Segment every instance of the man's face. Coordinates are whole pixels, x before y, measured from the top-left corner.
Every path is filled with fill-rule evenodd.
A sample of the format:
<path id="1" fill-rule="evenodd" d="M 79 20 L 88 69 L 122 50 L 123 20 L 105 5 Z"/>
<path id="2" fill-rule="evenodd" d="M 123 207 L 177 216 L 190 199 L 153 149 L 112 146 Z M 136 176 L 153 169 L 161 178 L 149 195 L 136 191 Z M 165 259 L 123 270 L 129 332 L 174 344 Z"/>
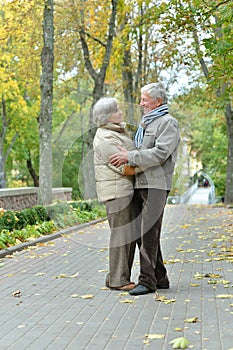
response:
<path id="1" fill-rule="evenodd" d="M 160 99 L 155 100 L 151 98 L 147 92 L 143 92 L 141 96 L 140 106 L 144 108 L 144 114 L 146 114 L 153 110 L 157 108 L 162 104 L 162 100 Z"/>

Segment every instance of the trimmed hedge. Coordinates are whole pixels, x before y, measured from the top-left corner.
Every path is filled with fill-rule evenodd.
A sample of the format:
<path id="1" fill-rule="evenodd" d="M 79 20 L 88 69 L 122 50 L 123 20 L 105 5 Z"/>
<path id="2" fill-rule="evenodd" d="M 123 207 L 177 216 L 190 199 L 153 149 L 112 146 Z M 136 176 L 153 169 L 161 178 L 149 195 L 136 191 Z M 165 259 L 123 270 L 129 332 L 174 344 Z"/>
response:
<path id="1" fill-rule="evenodd" d="M 58 216 L 67 214 L 71 211 L 74 210 L 91 212 L 93 208 L 96 204 L 96 202 L 82 201 L 78 202 L 62 203 L 56 203 L 46 207 L 41 206 L 37 206 L 19 211 L 13 211 L 9 210 L 5 211 L 4 210 L 0 211 L 0 233 L 2 229 L 3 230 L 11 231 L 16 230 L 21 230 L 28 225 L 33 225 L 40 224 L 44 222 L 52 220 Z"/>

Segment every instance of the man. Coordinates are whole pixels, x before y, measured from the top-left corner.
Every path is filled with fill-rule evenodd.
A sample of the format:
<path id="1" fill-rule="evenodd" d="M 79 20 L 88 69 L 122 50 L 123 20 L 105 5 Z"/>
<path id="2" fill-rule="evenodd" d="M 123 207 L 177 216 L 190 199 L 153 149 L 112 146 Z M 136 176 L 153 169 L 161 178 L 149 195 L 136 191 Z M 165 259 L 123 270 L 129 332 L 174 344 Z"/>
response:
<path id="1" fill-rule="evenodd" d="M 169 288 L 169 282 L 166 269 L 163 262 L 162 254 L 160 244 L 160 238 L 163 214 L 166 200 L 172 184 L 172 179 L 180 138 L 177 120 L 170 115 L 168 109 L 166 91 L 161 83 L 153 83 L 145 86 L 141 89 L 141 100 L 140 105 L 144 110 L 144 114 L 135 136 L 135 142 L 137 150 L 128 151 L 122 147 L 119 147 L 119 152 L 110 157 L 110 161 L 113 165 L 118 167 L 123 164 L 128 163 L 133 166 L 138 166 L 145 169 L 144 172 L 135 175 L 135 204 L 140 225 L 140 230 L 138 242 L 140 253 L 140 271 L 138 283 L 134 288 L 128 292 L 132 295 L 141 295 L 155 292 L 158 289 L 164 289 Z"/>

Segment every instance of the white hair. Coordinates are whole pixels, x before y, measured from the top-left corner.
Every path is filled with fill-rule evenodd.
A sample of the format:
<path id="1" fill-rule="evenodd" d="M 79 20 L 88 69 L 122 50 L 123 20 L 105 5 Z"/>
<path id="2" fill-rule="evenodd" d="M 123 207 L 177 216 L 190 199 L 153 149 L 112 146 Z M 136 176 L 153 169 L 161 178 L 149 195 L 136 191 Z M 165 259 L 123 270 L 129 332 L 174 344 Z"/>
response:
<path id="1" fill-rule="evenodd" d="M 141 88 L 141 93 L 145 93 L 145 92 L 154 100 L 156 100 L 160 98 L 162 99 L 162 104 L 166 104 L 167 102 L 167 96 L 165 88 L 162 83 L 158 82 L 156 83 L 154 83 L 148 84 Z"/>
<path id="2" fill-rule="evenodd" d="M 99 126 L 103 125 L 107 123 L 108 119 L 112 114 L 116 112 L 118 107 L 118 103 L 117 99 L 109 97 L 104 97 L 100 99 L 99 99 L 94 106 L 93 111 L 93 120 L 96 125 Z"/>

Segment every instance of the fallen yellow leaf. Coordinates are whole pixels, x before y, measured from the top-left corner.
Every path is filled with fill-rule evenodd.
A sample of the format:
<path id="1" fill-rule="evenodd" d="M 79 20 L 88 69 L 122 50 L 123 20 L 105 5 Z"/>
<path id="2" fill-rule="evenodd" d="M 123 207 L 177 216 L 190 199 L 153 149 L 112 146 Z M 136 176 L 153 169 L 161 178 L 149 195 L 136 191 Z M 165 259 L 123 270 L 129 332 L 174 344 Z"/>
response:
<path id="1" fill-rule="evenodd" d="M 167 299 L 167 297 L 165 296 L 154 296 L 154 300 L 155 299 L 158 301 L 162 302 L 166 304 L 169 304 L 175 302 L 177 301 L 174 299 Z"/>
<path id="2" fill-rule="evenodd" d="M 173 330 L 179 332 L 184 331 L 182 330 L 184 329 L 177 327 Z"/>
<path id="3" fill-rule="evenodd" d="M 183 321 L 189 323 L 194 323 L 198 322 L 198 317 L 192 317 L 194 318 L 190 318 Z"/>
<path id="4" fill-rule="evenodd" d="M 203 276 L 213 278 L 218 278 L 222 277 L 222 276 L 218 274 L 208 273 Z"/>
<path id="5" fill-rule="evenodd" d="M 67 277 L 66 274 L 61 274 L 54 277 L 54 278 L 58 279 L 62 278 L 66 278 Z"/>
<path id="6" fill-rule="evenodd" d="M 80 296 L 77 294 L 73 294 L 69 296 L 73 298 L 78 298 Z"/>
<path id="7" fill-rule="evenodd" d="M 98 270 L 98 272 L 108 272 L 108 270 L 107 270 L 101 269 L 103 270 Z"/>
<path id="8" fill-rule="evenodd" d="M 145 334 L 146 338 L 150 339 L 151 340 L 157 339 L 161 339 L 165 338 L 165 335 L 163 334 Z"/>
<path id="9" fill-rule="evenodd" d="M 74 275 L 70 275 L 70 276 L 65 274 L 61 274 L 57 276 L 53 277 L 57 279 L 64 278 L 76 278 L 78 276 L 79 272 L 75 273 Z"/>
<path id="10" fill-rule="evenodd" d="M 233 298 L 233 294 L 220 294 L 215 297 L 217 298 L 223 298 L 221 299 L 229 298 Z"/>
<path id="11" fill-rule="evenodd" d="M 196 287 L 200 286 L 200 284 L 192 283 L 190 283 L 191 288 L 192 287 Z"/>
<path id="12" fill-rule="evenodd" d="M 132 300 L 126 299 L 124 300 L 119 301 L 122 303 L 133 303 L 136 301 Z"/>
<path id="13" fill-rule="evenodd" d="M 80 296 L 80 298 L 85 299 L 93 299 L 94 297 L 94 295 L 90 294 L 86 294 L 88 295 L 84 295 Z"/>

